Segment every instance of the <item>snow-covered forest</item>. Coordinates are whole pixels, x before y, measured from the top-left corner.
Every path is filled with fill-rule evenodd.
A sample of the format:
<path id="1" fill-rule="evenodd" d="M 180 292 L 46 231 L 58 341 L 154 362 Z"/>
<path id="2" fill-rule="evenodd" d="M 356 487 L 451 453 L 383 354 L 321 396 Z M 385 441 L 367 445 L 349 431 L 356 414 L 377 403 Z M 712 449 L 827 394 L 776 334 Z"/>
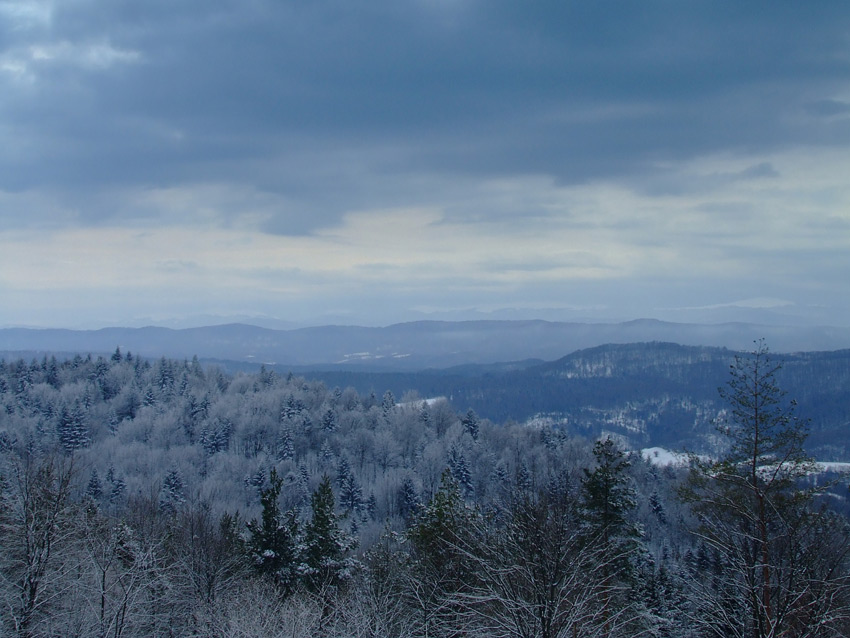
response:
<path id="1" fill-rule="evenodd" d="M 118 350 L 110 357 L 0 361 L 0 625 L 9 636 L 387 636 L 510 636 L 514 637 L 635 636 L 829 637 L 850 635 L 850 530 L 841 506 L 847 485 L 824 486 L 803 451 L 805 424 L 775 380 L 776 367 L 762 345 L 736 362 L 726 394 L 728 422 L 718 424 L 728 452 L 714 461 L 694 457 L 690 467 L 653 465 L 608 437 L 597 441 L 570 437 L 551 426 L 492 423 L 464 406 L 377 390 L 369 395 L 267 370 L 230 376 L 196 361 L 146 360 Z"/>

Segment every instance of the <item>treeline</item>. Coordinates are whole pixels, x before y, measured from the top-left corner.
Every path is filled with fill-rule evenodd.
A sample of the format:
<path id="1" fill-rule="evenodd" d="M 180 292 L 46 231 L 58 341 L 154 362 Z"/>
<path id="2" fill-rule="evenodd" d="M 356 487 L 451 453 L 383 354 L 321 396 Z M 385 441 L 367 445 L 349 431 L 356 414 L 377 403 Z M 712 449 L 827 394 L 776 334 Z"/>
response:
<path id="1" fill-rule="evenodd" d="M 687 449 L 706 454 L 715 453 L 714 421 L 725 407 L 716 390 L 725 383 L 735 353 L 724 348 L 686 346 L 670 343 L 644 343 L 610 344 L 578 351 L 552 362 L 531 361 L 402 373 L 371 373 L 351 368 L 328 371 L 309 370 L 309 377 L 324 380 L 328 386 L 352 387 L 367 395 L 371 388 L 391 389 L 397 396 L 414 387 L 424 396 L 446 396 L 463 408 L 472 408 L 479 414 L 495 422 L 543 420 L 571 434 L 595 438 L 611 432 L 634 448 L 661 446 L 670 449 Z M 778 378 L 783 386 L 793 389 L 801 410 L 811 421 L 811 434 L 807 442 L 807 450 L 821 461 L 841 461 L 850 458 L 850 404 L 845 400 L 850 391 L 850 350 L 787 354 Z"/>
<path id="2" fill-rule="evenodd" d="M 749 365 L 769 359 L 765 350 L 742 362 L 738 379 L 756 378 L 775 403 L 764 406 L 768 421 L 747 421 L 747 383 L 730 387 L 729 454 L 716 464 L 696 463 L 690 471 L 656 467 L 623 450 L 609 437 L 592 443 L 550 428 L 496 425 L 446 401 L 357 392 L 268 371 L 230 376 L 194 361 L 144 360 L 116 350 L 112 357 L 0 361 L 0 622 L 7 634 L 21 636 L 544 636 L 842 636 L 850 633 L 850 535 L 845 518 L 828 510 L 801 447 L 806 433 L 774 381 L 774 369 Z M 750 468 L 735 455 L 743 450 L 755 460 Z"/>

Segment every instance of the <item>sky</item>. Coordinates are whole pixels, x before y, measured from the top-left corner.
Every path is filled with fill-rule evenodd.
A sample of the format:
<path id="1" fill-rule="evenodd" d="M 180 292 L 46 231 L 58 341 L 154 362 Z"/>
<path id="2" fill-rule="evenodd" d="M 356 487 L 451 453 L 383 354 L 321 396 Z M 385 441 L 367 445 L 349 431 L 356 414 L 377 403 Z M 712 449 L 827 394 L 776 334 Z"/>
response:
<path id="1" fill-rule="evenodd" d="M 850 326 L 850 3 L 839 1 L 704 2 L 696 0 L 368 0 L 0 0 L 0 326 L 96 328 L 111 325 L 189 325 L 243 318 L 282 325 L 320 323 L 379 325 L 424 318 L 524 318 L 716 320 L 745 317 Z"/>

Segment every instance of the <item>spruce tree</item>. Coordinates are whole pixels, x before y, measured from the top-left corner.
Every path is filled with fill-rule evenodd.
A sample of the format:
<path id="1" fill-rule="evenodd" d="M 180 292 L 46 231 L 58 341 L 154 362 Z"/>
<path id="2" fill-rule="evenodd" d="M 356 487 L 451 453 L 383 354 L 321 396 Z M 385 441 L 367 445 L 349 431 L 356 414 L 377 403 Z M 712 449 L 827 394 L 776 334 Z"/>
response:
<path id="1" fill-rule="evenodd" d="M 782 635 L 796 635 L 796 626 L 821 626 L 837 615 L 834 606 L 840 602 L 842 560 L 847 548 L 847 533 L 834 518 L 813 508 L 814 489 L 801 480 L 815 468 L 804 447 L 809 425 L 796 416 L 796 404 L 776 382 L 782 365 L 773 360 L 764 341 L 758 341 L 754 350 L 745 356 L 737 355 L 730 369 L 730 381 L 720 392 L 729 404 L 729 419 L 718 429 L 728 442 L 727 451 L 716 461 L 692 457 L 692 472 L 680 495 L 691 504 L 701 523 L 695 534 L 718 557 L 714 578 L 708 583 L 698 574 L 694 583 L 701 622 L 707 630 L 717 633 L 765 638 Z M 840 536 L 843 550 L 822 552 Z"/>
<path id="2" fill-rule="evenodd" d="M 596 547 L 602 550 L 601 574 L 603 591 L 601 611 L 607 635 L 613 618 L 632 603 L 626 596 L 626 586 L 633 584 L 634 562 L 639 548 L 637 527 L 631 522 L 631 512 L 636 506 L 634 492 L 627 471 L 630 466 L 629 460 L 611 438 L 596 442 L 593 449 L 596 465 L 594 469 L 584 469 L 585 476 L 582 482 L 582 512 L 585 541 L 589 547 Z"/>
<path id="3" fill-rule="evenodd" d="M 335 500 L 329 475 L 324 475 L 317 489 L 311 497 L 311 520 L 305 525 L 302 553 L 302 564 L 300 568 L 306 584 L 312 591 L 319 591 L 329 587 L 337 587 L 350 577 L 352 563 L 345 559 L 347 554 L 354 546 L 354 539 L 342 531 L 335 509 Z"/>
<path id="4" fill-rule="evenodd" d="M 247 526 L 249 534 L 247 547 L 255 569 L 261 574 L 271 579 L 280 589 L 283 595 L 289 595 L 294 584 L 296 539 L 298 532 L 297 519 L 294 512 L 283 513 L 280 508 L 279 499 L 283 481 L 273 467 L 269 476 L 269 487 L 260 490 L 260 499 L 262 510 L 260 521 L 252 520 Z"/>

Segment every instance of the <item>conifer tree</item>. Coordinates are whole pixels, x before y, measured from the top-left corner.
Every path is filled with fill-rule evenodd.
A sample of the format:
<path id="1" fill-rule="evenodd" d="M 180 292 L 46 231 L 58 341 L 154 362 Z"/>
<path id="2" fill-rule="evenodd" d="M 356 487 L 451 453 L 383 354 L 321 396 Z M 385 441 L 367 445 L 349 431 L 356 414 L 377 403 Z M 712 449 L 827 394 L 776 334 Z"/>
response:
<path id="1" fill-rule="evenodd" d="M 184 487 L 183 479 L 178 470 L 173 468 L 165 476 L 160 493 L 159 500 L 160 507 L 164 512 L 175 513 L 178 507 L 185 502 Z"/>
<path id="2" fill-rule="evenodd" d="M 468 432 L 473 439 L 473 440 L 477 440 L 479 435 L 479 424 L 480 422 L 477 414 L 470 408 L 466 414 L 461 420 L 464 430 Z"/>
<path id="3" fill-rule="evenodd" d="M 699 517 L 700 525 L 695 534 L 719 557 L 711 587 L 699 579 L 694 583 L 703 626 L 716 633 L 757 638 L 797 634 L 796 625 L 827 628 L 823 624 L 848 613 L 847 584 L 842 574 L 848 546 L 848 532 L 830 516 L 819 512 L 812 506 L 816 489 L 804 485 L 802 480 L 815 466 L 803 448 L 808 432 L 807 423 L 796 416 L 796 402 L 789 400 L 775 378 L 783 365 L 773 361 L 764 341 L 757 341 L 755 349 L 745 356 L 735 356 L 727 386 L 719 391 L 729 404 L 729 421 L 718 428 L 730 444 L 724 456 L 714 461 L 693 458 L 689 481 L 680 493 Z M 830 544 L 834 548 L 815 560 Z"/>
<path id="4" fill-rule="evenodd" d="M 260 521 L 252 520 L 247 526 L 249 534 L 247 548 L 256 570 L 261 574 L 271 578 L 285 596 L 291 593 L 294 584 L 296 539 L 298 532 L 297 519 L 294 512 L 283 513 L 280 508 L 279 498 L 283 483 L 275 468 L 271 468 L 268 487 L 260 490 L 260 499 L 262 510 Z"/>
<path id="5" fill-rule="evenodd" d="M 85 495 L 96 501 L 102 497 L 103 493 L 103 487 L 96 468 L 93 468 L 90 474 L 90 478 L 86 488 Z"/>
<path id="6" fill-rule="evenodd" d="M 311 497 L 311 518 L 305 526 L 302 553 L 302 564 L 300 568 L 308 587 L 315 592 L 330 587 L 337 587 L 351 576 L 352 561 L 346 561 L 346 554 L 354 548 L 354 539 L 342 531 L 335 509 L 335 500 L 329 475 L 324 475 L 318 487 Z"/>
<path id="7" fill-rule="evenodd" d="M 585 476 L 582 485 L 583 507 L 586 525 L 590 534 L 600 538 L 604 545 L 612 547 L 620 540 L 635 538 L 636 532 L 628 513 L 636 507 L 635 495 L 626 471 L 631 465 L 623 451 L 619 449 L 611 438 L 607 438 L 603 441 L 596 441 L 593 451 L 597 466 L 593 469 L 584 469 Z"/>
<path id="8" fill-rule="evenodd" d="M 582 510 L 585 539 L 588 545 L 600 548 L 604 556 L 601 566 L 601 574 L 604 593 L 602 597 L 602 615 L 605 621 L 607 635 L 611 618 L 631 602 L 625 598 L 627 584 L 631 584 L 635 557 L 639 548 L 637 527 L 630 520 L 630 512 L 637 506 L 630 479 L 626 472 L 631 465 L 628 459 L 610 437 L 596 442 L 593 449 L 596 465 L 594 469 L 584 469 L 585 476 L 582 482 Z"/>

